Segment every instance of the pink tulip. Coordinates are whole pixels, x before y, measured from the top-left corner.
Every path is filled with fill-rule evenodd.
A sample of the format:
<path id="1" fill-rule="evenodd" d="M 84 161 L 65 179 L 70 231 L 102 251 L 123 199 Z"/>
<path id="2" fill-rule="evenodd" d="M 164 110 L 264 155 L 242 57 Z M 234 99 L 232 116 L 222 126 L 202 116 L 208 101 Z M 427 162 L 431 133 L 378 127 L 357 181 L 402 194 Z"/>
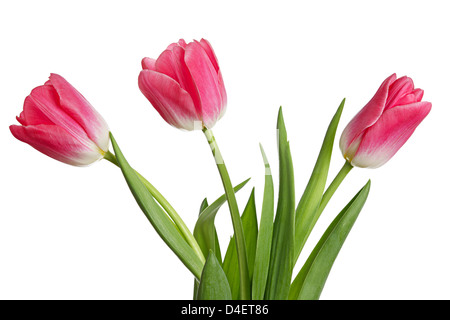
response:
<path id="1" fill-rule="evenodd" d="M 412 79 L 405 76 L 398 79 L 394 73 L 384 81 L 374 96 L 364 108 L 352 119 L 343 132 L 340 141 L 340 148 L 344 156 L 353 166 L 375 168 L 384 164 L 405 144 L 416 128 L 431 110 L 431 102 L 421 101 L 424 93 L 422 89 L 415 89 Z"/>
<path id="2" fill-rule="evenodd" d="M 138 84 L 141 91 L 163 118 L 167 122 L 175 127 L 187 130 L 202 129 L 202 127 L 212 128 L 217 120 L 221 118 L 226 108 L 227 97 L 221 73 L 216 56 L 209 42 L 204 39 L 187 43 L 182 39 L 176 43 L 172 43 L 156 60 L 149 58 L 143 58 L 142 63 L 143 70 L 140 72 Z"/>
<path id="3" fill-rule="evenodd" d="M 21 125 L 11 125 L 10 129 L 14 137 L 30 145 L 39 151 L 59 161 L 76 166 L 82 166 L 90 164 L 103 157 L 108 150 L 109 140 L 109 131 L 108 126 L 104 120 L 83 96 L 62 77 L 56 74 L 51 74 L 48 81 L 43 85 L 34 88 L 31 93 L 25 100 L 23 110 L 17 119 Z"/>

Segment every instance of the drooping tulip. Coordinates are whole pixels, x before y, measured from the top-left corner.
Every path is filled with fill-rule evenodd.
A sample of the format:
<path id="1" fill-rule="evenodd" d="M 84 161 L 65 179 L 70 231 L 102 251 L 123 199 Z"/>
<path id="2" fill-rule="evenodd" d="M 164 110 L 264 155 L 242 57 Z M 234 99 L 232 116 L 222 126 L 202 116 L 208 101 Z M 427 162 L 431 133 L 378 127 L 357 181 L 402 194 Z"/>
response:
<path id="1" fill-rule="evenodd" d="M 80 93 L 60 75 L 52 74 L 44 85 L 34 88 L 24 102 L 23 110 L 17 119 L 21 125 L 11 125 L 10 130 L 14 137 L 30 145 L 39 151 L 55 159 L 68 164 L 78 166 L 88 165 L 102 158 L 108 150 L 109 142 L 109 127 L 102 117 Z"/>
<path id="2" fill-rule="evenodd" d="M 144 58 L 142 62 L 142 70 L 139 75 L 138 83 L 141 91 L 167 123 L 180 129 L 190 130 L 208 128 L 212 128 L 216 122 L 223 115 L 226 108 L 227 98 L 223 80 L 217 59 L 212 47 L 208 41 L 204 39 L 187 43 L 182 39 L 170 45 L 161 53 L 158 59 Z"/>
<path id="3" fill-rule="evenodd" d="M 424 93 L 423 89 L 415 88 L 411 78 L 404 76 L 398 79 L 394 73 L 384 81 L 374 96 L 367 104 L 349 123 L 343 132 L 340 141 L 340 148 L 345 159 L 355 166 L 359 167 L 376 168 L 386 163 L 405 143 L 410 137 L 418 126 L 431 110 L 431 102 L 421 101 Z"/>

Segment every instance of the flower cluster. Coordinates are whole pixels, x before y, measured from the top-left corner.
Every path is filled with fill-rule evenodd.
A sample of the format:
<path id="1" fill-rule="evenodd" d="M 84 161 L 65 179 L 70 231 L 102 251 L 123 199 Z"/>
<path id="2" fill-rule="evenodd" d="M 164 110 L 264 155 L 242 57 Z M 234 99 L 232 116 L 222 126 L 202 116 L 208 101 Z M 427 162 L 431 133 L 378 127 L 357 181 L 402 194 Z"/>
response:
<path id="1" fill-rule="evenodd" d="M 24 101 L 23 110 L 17 118 L 20 125 L 10 125 L 12 135 L 53 159 L 75 166 L 85 166 L 104 158 L 119 167 L 135 199 L 143 212 L 163 240 L 195 277 L 194 299 L 318 299 L 336 257 L 364 204 L 370 189 L 369 180 L 330 224 L 297 275 L 293 278 L 293 269 L 309 235 L 331 197 L 353 167 L 377 168 L 389 161 L 406 142 L 431 110 L 431 102 L 422 101 L 424 90 L 415 87 L 411 78 L 391 75 L 381 85 L 373 97 L 346 126 L 341 135 L 339 145 L 345 160 L 343 168 L 325 190 L 335 135 L 344 105 L 343 101 L 329 124 L 320 153 L 306 188 L 296 207 L 295 202 L 293 167 L 286 129 L 281 108 L 277 118 L 279 163 L 279 202 L 275 201 L 273 179 L 265 153 L 261 147 L 265 168 L 265 182 L 260 224 L 257 225 L 255 198 L 253 191 L 243 212 L 239 211 L 235 195 L 249 180 L 235 186 L 231 182 L 230 177 L 211 129 L 226 111 L 227 96 L 218 60 L 210 43 L 204 39 L 187 43 L 183 39 L 169 45 L 156 59 L 144 57 L 138 79 L 139 89 L 164 120 L 171 125 L 182 130 L 202 130 L 215 157 L 222 160 L 216 162 L 225 193 L 210 205 L 204 200 L 194 231 L 190 231 L 179 214 L 153 185 L 129 165 L 104 119 L 79 92 L 60 75 L 52 74 L 44 85 L 34 88 Z M 228 205 L 234 230 L 234 235 L 223 258 L 219 247 L 214 219 L 219 209 L 226 201 Z"/>

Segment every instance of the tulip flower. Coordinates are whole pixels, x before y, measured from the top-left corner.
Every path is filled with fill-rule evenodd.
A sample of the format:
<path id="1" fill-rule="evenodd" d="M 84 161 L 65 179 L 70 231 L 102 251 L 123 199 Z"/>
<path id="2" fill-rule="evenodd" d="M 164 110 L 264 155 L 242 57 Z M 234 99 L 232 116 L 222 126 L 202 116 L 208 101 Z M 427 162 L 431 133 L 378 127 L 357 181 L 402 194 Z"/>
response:
<path id="1" fill-rule="evenodd" d="M 24 102 L 23 111 L 17 119 L 21 125 L 11 125 L 10 130 L 14 137 L 30 145 L 34 148 L 50 157 L 65 163 L 76 166 L 83 166 L 88 165 L 102 158 L 108 152 L 109 138 L 109 129 L 107 124 L 101 116 L 79 92 L 62 77 L 56 74 L 51 74 L 48 81 L 44 85 L 34 88 Z"/>
<path id="2" fill-rule="evenodd" d="M 396 74 L 393 74 L 384 81 L 374 96 L 360 112 L 352 119 L 343 132 L 340 141 L 340 148 L 345 159 L 353 165 L 358 167 L 377 168 L 384 164 L 391 159 L 410 137 L 418 126 L 431 110 L 431 102 L 421 101 L 424 93 L 423 89 L 415 88 L 411 78 L 405 76 L 397 79 Z"/>
<path id="3" fill-rule="evenodd" d="M 172 43 L 156 60 L 149 58 L 143 58 L 142 63 L 143 70 L 139 74 L 139 87 L 142 92 L 167 123 L 180 129 L 189 130 L 201 129 L 204 133 L 216 162 L 224 187 L 235 233 L 236 248 L 239 264 L 239 273 L 241 281 L 240 292 L 242 299 L 250 299 L 250 282 L 242 224 L 232 184 L 221 154 L 211 129 L 225 111 L 227 99 L 223 80 L 216 56 L 209 42 L 204 39 L 187 43 L 182 39 L 176 43 Z"/>
<path id="4" fill-rule="evenodd" d="M 186 130 L 203 129 L 203 127 L 212 128 L 225 111 L 227 99 L 225 88 L 218 62 L 210 43 L 204 39 L 187 43 L 182 39 L 177 43 L 173 43 L 156 59 L 146 58 L 142 59 L 142 70 L 139 76 L 138 83 L 141 91 L 167 123 L 177 128 Z"/>
<path id="5" fill-rule="evenodd" d="M 76 166 L 85 166 L 103 158 L 122 169 L 120 162 L 113 153 L 108 150 L 110 138 L 110 131 L 107 124 L 101 116 L 81 94 L 62 77 L 56 74 L 51 74 L 48 81 L 43 85 L 34 88 L 29 96 L 25 99 L 23 111 L 17 119 L 21 125 L 11 125 L 10 130 L 16 138 L 30 145 L 39 151 L 59 161 Z M 144 186 L 155 200 L 160 204 L 167 214 L 159 212 L 149 214 L 148 219 L 159 227 L 165 223 L 171 227 L 175 226 L 183 238 L 176 243 L 181 246 L 185 245 L 185 240 L 192 249 L 195 261 L 186 262 L 184 256 L 180 259 L 192 268 L 198 277 L 201 271 L 199 266 L 204 263 L 204 258 L 200 248 L 194 237 L 176 211 L 157 189 L 141 175 L 136 171 L 127 174 L 128 179 L 134 179 L 134 185 Z M 161 231 L 163 239 L 173 244 L 173 239 L 168 231 Z M 118 148 L 116 142 L 114 148 Z M 135 181 L 140 180 L 140 184 Z"/>

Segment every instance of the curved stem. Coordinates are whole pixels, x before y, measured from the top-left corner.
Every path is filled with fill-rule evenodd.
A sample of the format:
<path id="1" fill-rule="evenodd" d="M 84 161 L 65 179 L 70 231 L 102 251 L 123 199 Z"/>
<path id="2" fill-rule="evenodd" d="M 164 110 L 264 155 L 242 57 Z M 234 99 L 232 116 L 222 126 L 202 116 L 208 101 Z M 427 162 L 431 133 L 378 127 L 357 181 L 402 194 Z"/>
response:
<path id="1" fill-rule="evenodd" d="M 353 167 L 347 160 L 339 172 L 329 186 L 323 195 L 322 199 L 320 204 L 316 215 L 319 216 L 323 211 L 331 198 L 339 186 Z"/>
<path id="2" fill-rule="evenodd" d="M 230 211 L 235 238 L 239 269 L 240 281 L 240 299 L 245 300 L 251 300 L 250 285 L 250 281 L 247 258 L 246 248 L 243 227 L 235 195 L 228 172 L 213 134 L 210 129 L 204 128 L 203 131 L 210 146 L 212 153 L 215 158 L 217 167 L 221 177 Z"/>
<path id="3" fill-rule="evenodd" d="M 155 199 L 167 213 L 174 223 L 176 227 L 184 238 L 194 251 L 203 263 L 205 263 L 205 259 L 203 254 L 196 240 L 190 231 L 176 211 L 171 205 L 157 189 L 147 180 L 140 174 L 135 170 L 138 177 Z M 119 167 L 116 156 L 109 151 L 105 154 L 104 159 L 105 159 Z"/>

